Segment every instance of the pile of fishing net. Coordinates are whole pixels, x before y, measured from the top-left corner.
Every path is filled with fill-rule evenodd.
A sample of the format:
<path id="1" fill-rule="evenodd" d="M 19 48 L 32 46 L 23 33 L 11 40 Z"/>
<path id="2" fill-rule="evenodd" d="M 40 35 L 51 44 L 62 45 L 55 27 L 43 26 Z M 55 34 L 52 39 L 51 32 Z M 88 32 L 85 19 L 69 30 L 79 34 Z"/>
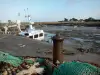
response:
<path id="1" fill-rule="evenodd" d="M 16 56 L 10 55 L 9 53 L 5 53 L 0 51 L 0 75 L 24 75 L 25 74 L 30 75 L 36 73 L 41 75 L 42 73 L 43 75 L 44 69 L 44 65 L 41 65 L 44 60 L 42 59 L 30 57 L 26 57 Z"/>
<path id="2" fill-rule="evenodd" d="M 11 55 L 7 53 L 1 52 L 0 50 L 0 63 L 2 64 L 6 64 L 7 65 L 3 65 L 5 66 L 1 65 L 0 66 L 3 66 L 4 67 L 0 67 L 1 71 L 0 69 L 1 75 L 2 75 L 3 72 L 6 72 L 10 74 L 11 75 L 25 75 L 20 73 L 23 72 L 27 70 L 30 70 L 30 67 L 32 70 L 32 66 L 33 67 L 36 67 L 34 68 L 33 69 L 36 69 L 35 71 L 41 75 L 43 74 L 44 75 L 100 75 L 100 68 L 92 65 L 88 63 L 82 62 L 77 61 L 65 62 L 64 63 L 54 67 L 53 63 L 52 65 L 51 63 L 53 62 L 48 60 L 48 63 L 46 59 L 42 58 L 38 58 L 26 57 L 28 58 L 24 57 L 18 57 Z M 52 69 L 53 66 L 53 71 Z M 6 73 L 5 75 L 7 75 Z"/>
<path id="3" fill-rule="evenodd" d="M 90 64 L 76 61 L 71 61 L 73 62 L 66 62 L 58 66 L 58 68 L 55 68 L 53 74 L 54 75 L 100 75 L 100 68 L 94 66 Z"/>
<path id="4" fill-rule="evenodd" d="M 21 58 L 15 57 L 7 53 L 5 53 L 1 51 L 0 52 L 0 62 L 3 62 L 8 63 L 16 67 L 17 66 L 18 66 L 24 61 L 20 59 Z"/>

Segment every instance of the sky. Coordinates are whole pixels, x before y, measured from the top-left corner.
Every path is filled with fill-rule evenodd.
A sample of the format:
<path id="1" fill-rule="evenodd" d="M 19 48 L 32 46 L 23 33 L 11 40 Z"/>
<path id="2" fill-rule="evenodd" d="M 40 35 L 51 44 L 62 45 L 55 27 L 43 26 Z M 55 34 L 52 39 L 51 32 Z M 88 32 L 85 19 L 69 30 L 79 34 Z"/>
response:
<path id="1" fill-rule="evenodd" d="M 97 18 L 95 19 L 100 19 L 100 0 L 0 0 L 0 20 L 4 21 L 11 20 L 19 20 L 17 19 L 24 21 L 28 20 L 27 19 L 26 17 L 25 19 L 25 15 L 30 14 L 31 16 L 32 21 L 36 22 L 51 21 L 60 21 L 64 19 L 65 18 L 69 18 L 67 19 L 73 18 L 73 17 L 78 19 L 82 18 L 84 19 L 90 17 Z M 25 9 L 26 11 L 28 7 L 28 11 L 25 12 Z M 20 16 L 18 16 L 18 13 L 20 13 Z"/>

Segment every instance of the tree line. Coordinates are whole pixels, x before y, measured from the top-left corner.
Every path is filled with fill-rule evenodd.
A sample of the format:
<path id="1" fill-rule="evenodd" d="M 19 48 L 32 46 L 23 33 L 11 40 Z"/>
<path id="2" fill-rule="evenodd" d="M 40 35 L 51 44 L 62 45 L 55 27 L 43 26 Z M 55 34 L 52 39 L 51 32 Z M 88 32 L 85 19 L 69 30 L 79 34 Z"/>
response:
<path id="1" fill-rule="evenodd" d="M 86 19 L 80 19 L 72 18 L 70 19 L 64 18 L 64 20 L 60 22 L 68 22 L 72 21 L 85 22 L 100 22 L 100 19 L 97 19 L 90 17 Z"/>

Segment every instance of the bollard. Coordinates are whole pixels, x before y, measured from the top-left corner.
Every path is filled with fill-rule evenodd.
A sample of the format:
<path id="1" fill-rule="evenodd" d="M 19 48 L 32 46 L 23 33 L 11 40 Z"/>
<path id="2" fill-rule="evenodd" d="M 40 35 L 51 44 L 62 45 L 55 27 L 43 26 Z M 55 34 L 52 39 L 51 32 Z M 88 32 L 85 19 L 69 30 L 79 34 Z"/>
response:
<path id="1" fill-rule="evenodd" d="M 64 40 L 61 36 L 60 38 L 60 34 L 55 34 L 57 35 L 52 38 L 53 42 L 53 64 L 57 65 L 57 62 L 62 63 L 63 63 L 63 56 L 62 52 L 63 46 L 63 40 Z"/>

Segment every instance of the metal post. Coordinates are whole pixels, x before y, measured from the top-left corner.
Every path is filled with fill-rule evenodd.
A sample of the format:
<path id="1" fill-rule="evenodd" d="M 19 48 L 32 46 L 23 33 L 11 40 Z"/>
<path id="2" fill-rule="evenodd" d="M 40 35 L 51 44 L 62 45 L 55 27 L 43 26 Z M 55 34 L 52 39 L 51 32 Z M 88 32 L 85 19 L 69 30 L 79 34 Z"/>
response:
<path id="1" fill-rule="evenodd" d="M 59 63 L 62 63 L 63 61 L 63 56 L 62 52 L 63 46 L 63 40 L 64 40 L 61 36 L 60 38 L 60 34 L 55 34 L 57 35 L 52 38 L 53 42 L 53 64 L 57 65 L 57 61 L 59 61 Z"/>

